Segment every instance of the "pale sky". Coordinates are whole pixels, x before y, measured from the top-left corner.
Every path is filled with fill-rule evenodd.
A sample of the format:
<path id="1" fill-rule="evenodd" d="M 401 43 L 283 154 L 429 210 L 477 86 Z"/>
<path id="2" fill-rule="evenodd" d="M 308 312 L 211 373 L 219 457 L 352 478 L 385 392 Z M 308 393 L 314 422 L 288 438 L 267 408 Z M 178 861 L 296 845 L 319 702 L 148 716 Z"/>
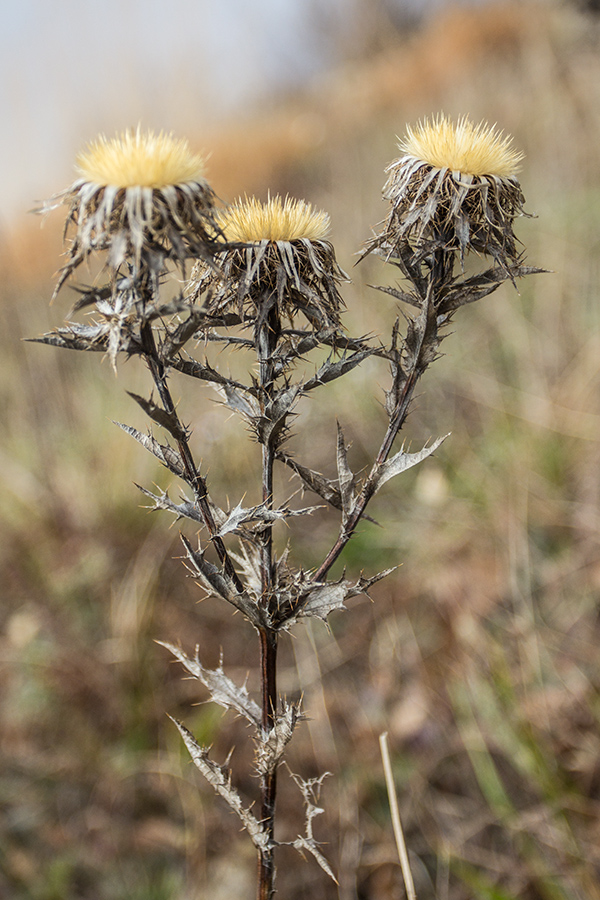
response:
<path id="1" fill-rule="evenodd" d="M 4 176 L 0 181 L 0 226 L 22 218 L 34 204 L 72 182 L 74 157 L 82 146 L 102 131 L 109 135 L 138 124 L 199 139 L 203 125 L 238 108 L 262 103 L 287 88 L 307 83 L 336 62 L 339 47 L 353 38 L 354 12 L 360 0 L 0 0 L 0 164 Z M 372 3 L 413 6 L 418 0 L 368 0 Z M 444 0 L 420 0 L 419 7 L 434 4 Z"/>
<path id="2" fill-rule="evenodd" d="M 314 17 L 319 0 L 15 0 L 0 0 L 0 158 L 5 175 L 0 186 L 0 224 L 72 180 L 72 161 L 77 150 L 101 131 L 111 133 L 138 124 L 198 136 L 203 122 L 290 86 L 304 82 L 328 64 L 326 37 L 320 40 Z M 352 6 L 353 0 L 325 0 L 328 17 L 339 18 L 343 8 Z"/>

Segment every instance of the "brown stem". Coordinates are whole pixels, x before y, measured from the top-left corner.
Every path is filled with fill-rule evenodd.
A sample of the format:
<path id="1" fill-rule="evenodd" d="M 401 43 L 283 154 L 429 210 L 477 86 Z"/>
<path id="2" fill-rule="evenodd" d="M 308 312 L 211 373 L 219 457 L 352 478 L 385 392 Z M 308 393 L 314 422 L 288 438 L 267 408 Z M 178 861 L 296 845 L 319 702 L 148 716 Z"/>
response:
<path id="1" fill-rule="evenodd" d="M 414 355 L 414 364 L 407 376 L 395 408 L 390 418 L 389 425 L 377 456 L 354 507 L 336 541 L 311 580 L 320 581 L 324 579 L 352 536 L 376 490 L 377 478 L 381 465 L 387 460 L 395 440 L 406 419 L 415 387 L 427 366 L 427 362 L 423 363 L 420 352 Z M 443 250 L 444 236 L 440 236 L 442 248 L 433 251 L 428 279 L 428 286 L 421 324 L 420 340 L 422 349 L 431 315 L 435 318 L 436 303 L 441 287 L 452 278 L 454 263 L 454 253 Z"/>
<path id="2" fill-rule="evenodd" d="M 218 530 L 209 505 L 206 482 L 197 469 L 187 439 L 183 436 L 177 440 L 178 447 L 186 478 L 193 490 L 205 524 L 210 534 L 217 553 L 227 575 L 231 578 L 239 592 L 243 592 L 243 586 L 228 554 L 222 539 L 216 534 Z M 151 324 L 146 321 L 141 328 L 141 338 L 147 362 L 164 408 L 176 421 L 182 436 L 186 433 L 180 421 L 169 389 L 167 385 L 165 368 L 158 356 Z"/>
<path id="3" fill-rule="evenodd" d="M 272 582 L 273 549 L 272 530 L 272 523 L 266 523 L 262 536 L 261 580 L 262 584 L 262 594 L 264 603 L 268 605 Z M 273 481 L 274 453 L 271 444 L 267 443 L 262 446 L 262 493 L 263 503 L 267 509 L 273 509 Z"/>
<path id="4" fill-rule="evenodd" d="M 259 365 L 259 400 L 263 419 L 268 420 L 268 406 L 274 395 L 275 383 L 273 357 L 281 329 L 277 307 L 274 302 L 263 320 L 257 323 L 255 334 L 255 342 Z M 274 822 L 277 784 L 277 769 L 275 768 L 261 776 L 261 820 L 269 838 L 269 848 L 259 852 L 258 867 L 257 900 L 270 900 L 274 895 Z M 276 719 L 278 702 L 277 685 L 277 631 L 268 627 L 260 629 L 261 678 L 262 690 L 262 730 L 265 737 L 273 727 Z M 273 546 L 272 523 L 265 523 L 261 536 L 261 568 L 262 602 L 267 609 L 271 602 L 273 585 Z M 273 475 L 275 448 L 270 432 L 264 432 L 262 447 L 262 498 L 266 508 L 273 509 Z M 262 299 L 266 307 L 274 299 L 268 296 Z"/>
<path id="5" fill-rule="evenodd" d="M 269 418 L 269 405 L 273 398 L 275 389 L 274 355 L 281 328 L 278 311 L 275 301 L 264 317 L 257 323 L 255 333 L 255 344 L 259 365 L 259 400 L 261 415 L 265 423 Z M 273 476 L 275 449 L 272 432 L 265 428 L 262 437 L 262 500 L 267 509 L 273 509 Z M 261 564 L 262 602 L 266 607 L 271 602 L 273 556 L 272 533 L 273 523 L 265 523 L 261 536 Z M 275 300 L 267 295 L 264 299 L 265 306 Z"/>
<path id="6" fill-rule="evenodd" d="M 414 389 L 418 380 L 418 374 L 413 371 L 406 380 L 402 394 L 390 422 L 379 452 L 368 477 L 343 530 L 321 565 L 312 578 L 313 581 L 320 581 L 324 579 L 352 536 L 370 501 L 375 492 L 376 486 L 376 477 L 382 464 L 387 460 L 395 439 L 402 427 L 406 418 Z"/>
<path id="7" fill-rule="evenodd" d="M 275 808 L 277 784 L 277 768 L 275 768 L 261 776 L 261 820 L 269 838 L 269 848 L 259 852 L 258 866 L 257 900 L 270 900 L 274 895 L 274 885 L 275 867 L 273 845 Z M 260 630 L 262 698 L 262 726 L 263 734 L 267 734 L 274 725 L 278 700 L 276 675 L 277 653 L 277 633 L 273 631 Z"/>

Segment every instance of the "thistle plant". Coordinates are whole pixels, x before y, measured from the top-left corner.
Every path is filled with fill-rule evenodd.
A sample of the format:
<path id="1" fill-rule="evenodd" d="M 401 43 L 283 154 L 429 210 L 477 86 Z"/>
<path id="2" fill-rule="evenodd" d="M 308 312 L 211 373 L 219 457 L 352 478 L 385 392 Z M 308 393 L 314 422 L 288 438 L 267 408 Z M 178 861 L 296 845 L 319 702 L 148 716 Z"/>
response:
<path id="1" fill-rule="evenodd" d="M 374 253 L 399 270 L 401 285 L 378 288 L 407 306 L 404 331 L 397 316 L 387 337 L 351 336 L 343 325 L 342 286 L 348 279 L 337 262 L 329 234 L 329 216 L 303 201 L 274 197 L 263 203 L 251 197 L 220 209 L 204 176 L 203 160 L 170 136 L 133 132 L 110 141 L 101 138 L 78 158 L 79 179 L 44 208 L 67 204 L 67 233 L 73 231 L 55 294 L 90 254 L 100 254 L 105 266 L 94 287 L 80 287 L 74 311 L 91 310 L 88 321 L 71 321 L 37 340 L 53 346 L 106 353 L 115 369 L 120 355 L 141 357 L 151 376 L 150 396 L 131 395 L 152 422 L 147 434 L 125 424 L 121 427 L 160 461 L 181 487 L 179 499 L 141 487 L 151 506 L 191 522 L 197 536 L 181 535 L 186 564 L 204 592 L 233 606 L 256 633 L 260 657 L 261 695 L 256 699 L 227 675 L 223 663 L 211 670 L 171 641 L 163 644 L 206 689 L 214 702 L 243 716 L 252 727 L 258 798 L 243 799 L 233 785 L 228 761 L 219 764 L 182 723 L 175 722 L 197 768 L 240 819 L 258 855 L 257 897 L 266 900 L 274 896 L 277 776 L 286 747 L 304 713 L 300 703 L 281 699 L 277 686 L 277 652 L 280 639 L 304 617 L 326 619 L 350 597 L 363 593 L 392 570 L 332 579 L 330 571 L 366 515 L 369 503 L 386 482 L 435 453 L 443 437 L 412 453 L 394 444 L 405 423 L 418 380 L 438 355 L 447 328 L 458 308 L 494 292 L 502 283 L 539 270 L 523 266 L 513 229 L 514 218 L 523 213 L 523 197 L 517 178 L 520 156 L 497 130 L 462 119 L 455 125 L 443 116 L 410 129 L 400 145 L 401 157 L 390 165 L 384 192 L 390 211 L 361 256 Z M 369 470 L 361 476 L 351 470 L 342 423 L 338 423 L 332 450 L 338 477 L 328 478 L 289 451 L 290 424 L 300 431 L 299 400 L 346 376 L 373 355 L 387 362 L 391 374 L 384 401 L 388 422 Z M 191 392 L 200 382 L 211 385 L 261 448 L 261 462 L 248 487 L 260 486 L 259 504 L 227 506 L 211 491 L 195 455 L 202 442 L 180 418 L 168 382 L 174 372 L 184 376 Z M 310 517 L 324 504 L 340 522 L 337 536 L 314 569 L 294 566 L 289 546 L 282 546 L 277 532 L 290 517 Z M 333 879 L 333 872 L 312 831 L 322 778 L 307 779 L 294 775 L 305 805 L 305 831 L 289 843 L 303 854 L 309 853 Z M 317 506 L 275 496 L 274 471 L 280 465 L 298 479 L 302 492 L 318 497 Z M 234 378 L 211 363 L 206 349 L 214 346 L 226 354 L 244 352 L 248 377 Z M 165 277 L 173 268 L 183 275 L 183 288 L 176 296 L 163 299 Z M 468 256 L 493 262 L 475 274 L 464 273 Z M 166 434 L 166 439 L 153 436 L 153 425 Z"/>

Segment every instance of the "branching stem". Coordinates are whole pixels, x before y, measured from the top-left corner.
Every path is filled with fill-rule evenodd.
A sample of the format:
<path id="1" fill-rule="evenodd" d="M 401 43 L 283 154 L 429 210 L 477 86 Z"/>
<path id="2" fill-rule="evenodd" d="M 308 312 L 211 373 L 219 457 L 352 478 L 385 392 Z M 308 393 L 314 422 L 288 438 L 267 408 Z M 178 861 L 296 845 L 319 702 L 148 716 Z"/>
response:
<path id="1" fill-rule="evenodd" d="M 418 319 L 418 332 L 416 336 L 417 350 L 413 354 L 410 370 L 403 372 L 399 370 L 396 376 L 404 379 L 395 408 L 390 416 L 388 427 L 375 461 L 350 514 L 335 543 L 311 579 L 316 582 L 323 580 L 344 549 L 354 532 L 376 490 L 379 471 L 388 458 L 396 438 L 403 426 L 407 416 L 416 385 L 431 360 L 423 360 L 422 352 L 428 328 L 435 327 L 435 310 L 442 286 L 451 280 L 454 266 L 454 255 L 442 248 L 432 251 L 423 308 Z"/>
<path id="2" fill-rule="evenodd" d="M 178 447 L 186 478 L 192 488 L 202 516 L 218 555 L 228 576 L 232 579 L 239 591 L 243 592 L 243 587 L 223 542 L 221 537 L 217 536 L 217 527 L 210 508 L 206 483 L 196 467 L 188 441 L 185 437 L 185 429 L 179 419 L 167 382 L 165 368 L 158 355 L 151 324 L 146 320 L 141 327 L 141 336 L 145 357 L 165 411 L 173 416 L 178 425 L 182 437 L 177 440 Z"/>
<path id="3" fill-rule="evenodd" d="M 418 377 L 415 372 L 411 372 L 405 383 L 402 394 L 390 422 L 385 436 L 375 462 L 343 530 L 340 533 L 335 543 L 319 568 L 315 573 L 312 580 L 316 582 L 323 580 L 341 553 L 352 536 L 356 528 L 376 490 L 376 477 L 382 464 L 387 460 L 395 439 L 404 424 Z"/>

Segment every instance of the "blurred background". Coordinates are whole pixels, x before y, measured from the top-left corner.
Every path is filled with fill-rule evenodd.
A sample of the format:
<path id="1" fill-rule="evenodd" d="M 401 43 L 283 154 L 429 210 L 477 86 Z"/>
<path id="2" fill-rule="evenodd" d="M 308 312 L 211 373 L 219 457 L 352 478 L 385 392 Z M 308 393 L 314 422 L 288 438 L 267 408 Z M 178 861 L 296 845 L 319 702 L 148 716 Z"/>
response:
<path id="1" fill-rule="evenodd" d="M 177 642 L 215 666 L 222 646 L 227 673 L 257 690 L 257 649 L 249 626 L 200 593 L 178 559 L 181 542 L 168 514 L 149 514 L 134 484 L 169 486 L 169 477 L 113 420 L 145 429 L 144 417 L 125 391 L 149 392 L 146 374 L 135 360 L 121 364 L 117 379 L 101 357 L 22 342 L 61 323 L 73 300 L 68 289 L 48 306 L 61 251 L 61 213 L 41 223 L 25 211 L 72 181 L 74 155 L 91 138 L 137 125 L 174 131 L 207 152 L 210 182 L 225 202 L 245 193 L 290 192 L 330 211 L 338 259 L 354 280 L 345 293 L 353 333 L 387 333 L 398 311 L 395 302 L 367 285 L 394 283 L 394 273 L 374 258 L 353 269 L 357 252 L 385 212 L 380 190 L 405 124 L 438 112 L 497 123 L 526 154 L 521 181 L 533 217 L 516 223 L 530 263 L 552 269 L 460 311 L 442 357 L 428 372 L 405 431 L 413 446 L 452 431 L 434 458 L 386 486 L 372 509 L 382 529 L 366 523 L 343 557 L 349 575 L 402 563 L 395 574 L 323 626 L 299 626 L 282 647 L 281 689 L 289 698 L 303 694 L 310 719 L 298 728 L 287 759 L 305 777 L 329 770 L 315 831 L 340 880 L 335 887 L 312 861 L 281 850 L 278 890 L 285 899 L 393 900 L 404 897 L 380 762 L 378 735 L 388 730 L 406 838 L 419 900 L 593 900 L 600 897 L 599 417 L 600 357 L 600 18 L 597 2 L 422 2 L 403 0 L 170 0 L 54 0 L 0 2 L 1 189 L 0 296 L 0 524 L 0 896 L 15 900 L 219 900 L 254 896 L 254 853 L 237 822 L 194 771 L 165 712 L 182 718 L 219 761 L 233 748 L 234 783 L 249 803 L 257 794 L 246 728 L 208 703 L 200 685 L 186 680 L 156 639 Z M 324 390 L 303 408 L 292 446 L 299 460 L 334 476 L 334 413 L 344 427 L 355 469 L 367 464 L 382 435 L 385 369 L 373 364 Z M 210 391 L 175 379 L 172 387 L 194 429 L 195 449 L 222 504 L 248 491 L 246 431 L 219 407 Z M 306 530 L 291 531 L 297 562 L 316 564 L 337 524 L 323 510 Z M 279 838 L 292 840 L 302 827 L 301 796 L 282 773 Z"/>

